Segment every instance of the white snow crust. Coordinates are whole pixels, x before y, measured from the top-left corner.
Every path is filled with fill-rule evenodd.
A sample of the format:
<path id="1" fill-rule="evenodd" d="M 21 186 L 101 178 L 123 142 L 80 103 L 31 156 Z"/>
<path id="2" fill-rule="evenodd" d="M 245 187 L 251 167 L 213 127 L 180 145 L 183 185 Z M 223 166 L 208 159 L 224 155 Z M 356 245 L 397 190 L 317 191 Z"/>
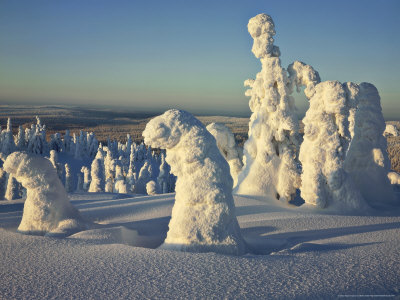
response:
<path id="1" fill-rule="evenodd" d="M 116 195 L 96 193 L 71 194 L 71 201 L 86 220 L 99 223 L 99 228 L 79 232 L 63 239 L 57 238 L 23 235 L 15 232 L 22 216 L 22 201 L 0 201 L 0 276 L 1 280 L 0 299 L 214 299 L 338 299 L 340 295 L 385 295 L 390 299 L 400 295 L 400 211 L 396 210 L 368 216 L 345 215 L 317 212 L 313 209 L 284 207 L 263 202 L 254 198 L 235 196 L 236 211 L 243 236 L 252 252 L 242 256 L 233 256 L 210 253 L 191 253 L 156 249 L 163 241 L 168 230 L 168 224 L 174 202 L 174 194 L 120 198 Z"/>

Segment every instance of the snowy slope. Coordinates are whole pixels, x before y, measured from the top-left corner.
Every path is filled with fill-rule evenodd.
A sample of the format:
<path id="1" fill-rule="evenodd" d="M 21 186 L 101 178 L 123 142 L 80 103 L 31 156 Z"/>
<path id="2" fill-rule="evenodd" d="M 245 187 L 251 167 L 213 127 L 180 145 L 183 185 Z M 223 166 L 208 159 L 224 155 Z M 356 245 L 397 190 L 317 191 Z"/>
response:
<path id="1" fill-rule="evenodd" d="M 1 201 L 0 207 L 0 299 L 191 299 L 196 298 L 227 299 L 335 299 L 342 295 L 400 295 L 400 210 L 373 213 L 369 216 L 337 215 L 304 208 L 292 208 L 265 203 L 249 197 L 235 196 L 236 210 L 242 233 L 253 252 L 242 256 L 231 256 L 208 253 L 197 254 L 155 249 L 165 238 L 175 194 L 129 197 L 113 194 L 84 194 L 71 194 L 72 202 L 85 218 L 95 223 L 92 228 L 65 238 L 57 238 L 21 235 L 15 232 L 21 218 L 23 205 L 22 201 Z"/>

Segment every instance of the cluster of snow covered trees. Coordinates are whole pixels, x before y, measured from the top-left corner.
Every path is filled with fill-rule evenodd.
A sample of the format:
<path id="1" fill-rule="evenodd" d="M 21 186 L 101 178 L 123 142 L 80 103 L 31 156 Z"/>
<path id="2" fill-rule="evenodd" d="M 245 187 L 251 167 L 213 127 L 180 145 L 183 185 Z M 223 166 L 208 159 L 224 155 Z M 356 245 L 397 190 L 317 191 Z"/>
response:
<path id="1" fill-rule="evenodd" d="M 45 157 L 49 159 L 59 178 L 64 185 L 67 192 L 106 192 L 152 194 L 173 192 L 175 185 L 175 176 L 171 175 L 169 167 L 165 160 L 165 152 L 152 151 L 151 147 L 147 147 L 143 144 L 137 145 L 128 134 L 126 143 L 108 140 L 106 147 L 99 143 L 94 134 L 82 131 L 77 136 L 74 132 L 72 137 L 67 129 L 64 135 L 57 133 L 50 136 L 50 140 L 46 140 L 46 126 L 42 124 L 40 119 L 36 117 L 37 122 L 24 130 L 20 125 L 17 135 L 13 135 L 11 122 L 8 118 L 7 128 L 0 132 L 0 199 L 12 200 L 24 197 L 26 193 L 25 188 L 16 180 L 14 176 L 4 171 L 1 167 L 7 156 L 16 151 L 20 151 Z"/>
<path id="2" fill-rule="evenodd" d="M 162 150 L 158 155 L 150 146 L 146 148 L 143 143 L 139 145 L 132 142 L 129 136 L 125 145 L 118 142 L 113 143 L 109 142 L 107 147 L 100 146 L 91 164 L 90 172 L 88 167 L 82 167 L 81 172 L 84 174 L 78 186 L 78 191 L 101 192 L 128 193 L 145 194 L 153 194 L 174 192 L 175 186 L 175 177 L 170 172 L 169 166 L 165 163 L 165 154 Z"/>
<path id="3" fill-rule="evenodd" d="M 301 195 L 305 202 L 321 208 L 332 207 L 347 210 L 379 205 L 381 203 L 393 203 L 394 195 L 387 176 L 390 169 L 390 164 L 386 150 L 386 140 L 383 135 L 385 124 L 382 114 L 379 94 L 375 87 L 368 83 L 355 84 L 351 82 L 343 83 L 332 81 L 321 82 L 319 74 L 310 66 L 298 61 L 291 64 L 286 70 L 281 67 L 279 48 L 274 45 L 275 28 L 271 17 L 265 14 L 260 14 L 249 20 L 248 29 L 254 41 L 252 50 L 255 56 L 261 60 L 262 68 L 254 80 L 245 80 L 245 85 L 251 87 L 245 94 L 250 97 L 250 108 L 252 112 L 249 127 L 249 138 L 244 147 L 244 166 L 239 176 L 235 190 L 239 193 L 263 196 L 267 199 L 275 199 L 287 202 L 293 199 L 297 188 L 301 190 Z M 310 106 L 303 121 L 305 126 L 303 141 L 301 139 L 294 100 L 291 95 L 295 87 L 299 93 L 301 87 L 305 87 L 304 93 L 309 100 Z"/>

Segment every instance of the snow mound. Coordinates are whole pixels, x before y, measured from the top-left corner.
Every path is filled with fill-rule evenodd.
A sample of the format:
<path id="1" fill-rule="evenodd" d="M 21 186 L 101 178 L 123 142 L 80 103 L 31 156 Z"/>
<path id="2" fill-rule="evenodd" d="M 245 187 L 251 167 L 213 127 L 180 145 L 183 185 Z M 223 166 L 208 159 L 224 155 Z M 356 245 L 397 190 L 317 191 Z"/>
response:
<path id="1" fill-rule="evenodd" d="M 203 124 L 188 112 L 177 110 L 168 110 L 164 114 L 153 119 L 147 124 L 143 134 L 145 142 L 149 146 L 167 149 L 166 161 L 171 165 L 171 172 L 178 177 L 176 184 L 176 196 L 168 231 L 167 237 L 160 248 L 196 252 L 213 252 L 239 255 L 245 253 L 245 244 L 241 236 L 239 226 L 235 214 L 235 210 L 232 193 L 232 178 L 229 171 L 229 166 L 217 147 L 215 139 L 207 130 Z"/>
<path id="2" fill-rule="evenodd" d="M 21 152 L 14 152 L 8 156 L 4 164 L 4 169 L 18 180 L 27 189 L 27 196 L 24 207 L 22 219 L 17 231 L 27 234 L 36 234 L 41 235 L 46 234 L 58 234 L 69 233 L 80 229 L 84 226 L 79 213 L 70 203 L 65 190 L 57 175 L 56 169 L 53 166 L 50 161 L 42 157 Z"/>
<path id="3" fill-rule="evenodd" d="M 209 132 L 213 135 L 217 142 L 217 146 L 221 153 L 227 161 L 230 167 L 230 172 L 234 182 L 234 186 L 236 184 L 238 175 L 243 167 L 243 162 L 242 164 L 240 149 L 237 147 L 234 136 L 230 129 L 222 123 L 211 123 L 206 127 Z"/>

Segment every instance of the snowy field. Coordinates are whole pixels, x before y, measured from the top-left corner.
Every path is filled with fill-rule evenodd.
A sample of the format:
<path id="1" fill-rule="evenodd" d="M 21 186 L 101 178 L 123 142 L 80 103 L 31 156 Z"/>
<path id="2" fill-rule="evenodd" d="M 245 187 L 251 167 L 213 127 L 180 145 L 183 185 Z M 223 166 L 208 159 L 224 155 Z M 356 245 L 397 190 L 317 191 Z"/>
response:
<path id="1" fill-rule="evenodd" d="M 340 215 L 305 207 L 291 207 L 259 201 L 253 197 L 235 196 L 236 211 L 242 234 L 252 252 L 242 256 L 232 256 L 209 253 L 189 253 L 156 249 L 165 239 L 175 194 L 152 196 L 135 196 L 101 193 L 70 194 L 71 203 L 81 212 L 83 217 L 93 223 L 92 228 L 63 238 L 23 235 L 16 232 L 22 216 L 23 200 L 1 201 L 0 206 L 0 280 L 0 299 L 180 299 L 277 299 L 336 299 L 348 295 L 384 295 L 392 298 L 400 296 L 400 210 L 388 210 L 366 216 Z"/>

